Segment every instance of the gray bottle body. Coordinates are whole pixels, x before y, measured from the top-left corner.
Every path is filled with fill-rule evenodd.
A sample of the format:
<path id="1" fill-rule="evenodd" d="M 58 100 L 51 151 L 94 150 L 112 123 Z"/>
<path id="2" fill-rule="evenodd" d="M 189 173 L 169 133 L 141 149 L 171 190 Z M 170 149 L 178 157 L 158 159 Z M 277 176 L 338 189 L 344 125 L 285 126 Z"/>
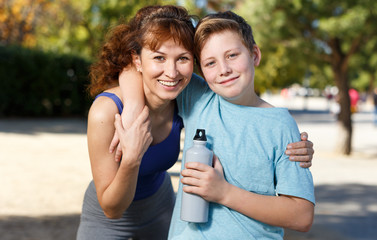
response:
<path id="1" fill-rule="evenodd" d="M 209 202 L 204 199 L 198 195 L 189 193 L 182 191 L 181 214 L 181 220 L 189 222 L 200 223 L 207 222 L 208 218 Z M 206 141 L 200 140 L 194 140 L 194 145 L 186 151 L 185 156 L 185 162 L 198 162 L 212 166 L 213 152 L 209 150 L 206 146 Z"/>

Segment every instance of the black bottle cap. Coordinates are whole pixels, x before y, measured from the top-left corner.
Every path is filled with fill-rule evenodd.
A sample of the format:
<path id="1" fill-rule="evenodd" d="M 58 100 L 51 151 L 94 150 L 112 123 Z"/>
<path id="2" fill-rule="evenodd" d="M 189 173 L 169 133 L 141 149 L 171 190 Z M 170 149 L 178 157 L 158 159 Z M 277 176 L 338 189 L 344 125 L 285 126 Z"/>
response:
<path id="1" fill-rule="evenodd" d="M 196 133 L 193 139 L 194 140 L 203 141 L 207 141 L 206 134 L 205 135 L 205 130 L 203 129 L 198 129 L 197 128 Z"/>

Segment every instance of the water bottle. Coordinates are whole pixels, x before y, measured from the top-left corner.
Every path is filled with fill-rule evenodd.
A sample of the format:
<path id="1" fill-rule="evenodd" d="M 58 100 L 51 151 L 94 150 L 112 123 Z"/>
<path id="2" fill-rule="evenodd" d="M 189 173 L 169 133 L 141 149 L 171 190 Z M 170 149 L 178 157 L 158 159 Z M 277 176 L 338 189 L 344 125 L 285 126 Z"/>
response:
<path id="1" fill-rule="evenodd" d="M 181 220 L 189 222 L 199 223 L 203 223 L 208 221 L 208 213 L 209 203 L 198 195 L 189 193 L 182 191 Z M 212 166 L 212 162 L 213 154 L 206 146 L 207 141 L 204 129 L 197 129 L 195 135 L 193 139 L 193 146 L 186 151 L 185 156 L 185 162 L 198 162 L 206 164 Z"/>

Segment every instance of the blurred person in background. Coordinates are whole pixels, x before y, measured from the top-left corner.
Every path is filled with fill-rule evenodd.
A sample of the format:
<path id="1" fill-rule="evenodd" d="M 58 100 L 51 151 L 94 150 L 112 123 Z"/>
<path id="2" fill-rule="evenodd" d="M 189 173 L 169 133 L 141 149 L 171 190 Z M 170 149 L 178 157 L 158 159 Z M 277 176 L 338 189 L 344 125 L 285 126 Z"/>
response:
<path id="1" fill-rule="evenodd" d="M 360 99 L 360 96 L 357 90 L 352 88 L 350 90 L 349 88 L 349 93 L 351 109 L 351 113 L 356 113 L 358 110 L 358 103 Z"/>

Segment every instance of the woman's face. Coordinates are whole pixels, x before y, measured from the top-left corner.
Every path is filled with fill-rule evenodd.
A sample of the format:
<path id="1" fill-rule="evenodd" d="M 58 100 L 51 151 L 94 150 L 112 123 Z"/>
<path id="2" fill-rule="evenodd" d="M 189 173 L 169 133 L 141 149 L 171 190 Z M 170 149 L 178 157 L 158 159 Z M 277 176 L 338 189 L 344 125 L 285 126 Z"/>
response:
<path id="1" fill-rule="evenodd" d="M 154 51 L 147 48 L 143 48 L 139 57 L 135 62 L 137 66 L 139 64 L 143 77 L 145 94 L 149 100 L 149 98 L 164 100 L 172 100 L 176 98 L 188 84 L 191 78 L 193 71 L 193 65 L 194 61 L 193 54 L 182 46 L 176 43 L 172 39 L 163 43 L 159 48 Z"/>
<path id="2" fill-rule="evenodd" d="M 201 51 L 201 68 L 206 81 L 211 89 L 216 93 L 233 103 L 243 105 L 250 105 L 254 91 L 254 66 L 259 65 L 260 55 L 259 47 L 255 46 L 254 47 L 252 55 L 244 45 L 241 39 L 237 33 L 232 31 L 224 31 L 222 32 L 212 34 L 206 41 Z"/>

